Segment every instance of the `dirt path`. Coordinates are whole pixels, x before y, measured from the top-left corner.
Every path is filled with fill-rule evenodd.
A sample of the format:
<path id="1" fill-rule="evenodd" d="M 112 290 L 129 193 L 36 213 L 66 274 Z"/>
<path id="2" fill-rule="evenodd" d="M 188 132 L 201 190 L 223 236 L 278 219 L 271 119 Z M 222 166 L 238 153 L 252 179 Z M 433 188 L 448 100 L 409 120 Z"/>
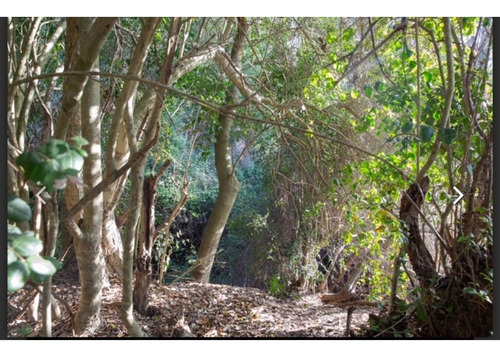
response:
<path id="1" fill-rule="evenodd" d="M 187 282 L 164 286 L 153 285 L 151 292 L 151 316 L 136 315 L 138 321 L 149 336 L 158 338 L 179 337 L 268 338 L 278 337 L 309 338 L 345 338 L 347 310 L 322 303 L 319 295 L 311 295 L 287 299 L 278 299 L 258 289 L 235 287 L 223 285 L 210 285 Z M 121 286 L 118 279 L 112 279 L 111 287 L 106 289 L 103 294 L 102 313 L 103 324 L 101 329 L 91 337 L 127 337 L 127 332 L 120 319 Z M 12 322 L 13 312 L 9 314 L 8 330 L 10 336 L 28 335 L 36 338 L 41 327 L 40 323 L 28 322 L 26 315 Z M 59 283 L 55 289 L 57 294 L 64 299 L 71 308 L 73 315 L 77 312 L 79 288 Z M 70 317 L 62 307 L 62 316 L 54 322 L 53 337 L 72 337 Z M 358 331 L 362 325 L 367 325 L 368 313 L 375 311 L 367 308 L 357 308 L 352 315 L 351 330 Z M 14 306 L 21 301 L 23 292 L 9 297 L 9 302 Z"/>

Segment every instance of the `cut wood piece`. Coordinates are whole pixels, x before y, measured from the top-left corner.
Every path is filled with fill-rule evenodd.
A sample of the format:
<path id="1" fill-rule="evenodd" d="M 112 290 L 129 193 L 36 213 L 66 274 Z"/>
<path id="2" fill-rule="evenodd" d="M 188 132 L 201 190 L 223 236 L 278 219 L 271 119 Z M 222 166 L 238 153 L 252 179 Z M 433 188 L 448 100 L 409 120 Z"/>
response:
<path id="1" fill-rule="evenodd" d="M 331 295 L 330 294 L 321 296 L 321 300 L 325 303 L 329 303 L 330 304 L 344 302 L 352 300 L 357 298 L 356 294 L 351 293 L 344 289 L 341 292 Z"/>

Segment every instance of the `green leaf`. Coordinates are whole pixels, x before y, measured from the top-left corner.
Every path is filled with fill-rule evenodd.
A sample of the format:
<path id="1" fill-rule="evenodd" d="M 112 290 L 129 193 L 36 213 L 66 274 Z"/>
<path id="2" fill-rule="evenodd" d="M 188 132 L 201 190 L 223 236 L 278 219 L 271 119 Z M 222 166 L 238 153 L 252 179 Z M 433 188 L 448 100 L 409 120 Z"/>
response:
<path id="1" fill-rule="evenodd" d="M 87 145 L 90 143 L 84 138 L 80 136 L 75 136 L 70 139 L 75 143 L 75 146 L 80 149 L 81 149 L 82 146 Z"/>
<path id="2" fill-rule="evenodd" d="M 8 265 L 12 264 L 13 263 L 18 260 L 18 259 L 13 249 L 9 248 L 8 251 Z"/>
<path id="3" fill-rule="evenodd" d="M 43 183 L 47 189 L 48 192 L 52 192 L 58 189 L 62 189 L 66 187 L 67 181 L 66 175 L 62 172 L 58 171 L 54 171 L 47 175 L 44 180 Z"/>
<path id="4" fill-rule="evenodd" d="M 20 222 L 29 221 L 32 215 L 31 210 L 28 204 L 21 199 L 10 195 L 8 195 L 8 220 L 15 222 Z"/>
<path id="5" fill-rule="evenodd" d="M 25 257 L 28 257 L 40 253 L 43 249 L 43 245 L 41 241 L 35 237 L 33 231 L 26 231 L 22 236 L 15 239 L 12 243 L 12 247 L 16 252 Z"/>
<path id="6" fill-rule="evenodd" d="M 421 137 L 423 142 L 430 142 L 434 134 L 434 130 L 432 127 L 423 125 L 422 127 L 421 125 L 421 133 L 420 131 Z"/>
<path id="7" fill-rule="evenodd" d="M 354 28 L 350 27 L 349 29 L 344 32 L 343 37 L 343 41 L 347 41 L 351 39 L 354 36 L 355 32 Z"/>
<path id="8" fill-rule="evenodd" d="M 59 162 L 54 159 L 50 159 L 42 162 L 37 165 L 33 171 L 31 177 L 29 178 L 35 182 L 41 182 L 46 185 L 46 180 L 47 176 L 48 176 L 55 171 L 59 171 L 60 170 L 60 166 Z"/>
<path id="9" fill-rule="evenodd" d="M 370 85 L 366 85 L 364 88 L 365 95 L 370 98 L 373 96 L 373 89 Z"/>
<path id="10" fill-rule="evenodd" d="M 58 160 L 61 166 L 62 171 L 63 170 L 70 169 L 74 170 L 79 171 L 83 168 L 84 160 L 84 158 L 75 150 L 71 150 L 64 154 L 65 155 L 59 157 Z"/>
<path id="11" fill-rule="evenodd" d="M 50 158 L 57 158 L 59 155 L 64 154 L 70 150 L 69 146 L 65 141 L 57 139 L 51 139 L 39 149 L 39 152 L 46 156 Z"/>
<path id="12" fill-rule="evenodd" d="M 433 75 L 429 72 L 427 71 L 422 73 L 424 77 L 426 82 L 428 83 L 432 81 L 433 77 Z"/>
<path id="13" fill-rule="evenodd" d="M 14 292 L 22 288 L 23 288 L 29 277 L 29 270 L 25 263 L 19 260 L 9 265 L 8 266 L 7 274 L 8 282 L 8 292 Z"/>
<path id="14" fill-rule="evenodd" d="M 446 144 L 451 144 L 454 140 L 456 136 L 456 133 L 455 129 L 450 128 L 446 128 L 444 129 L 443 130 L 441 136 L 442 141 Z"/>
<path id="15" fill-rule="evenodd" d="M 467 287 L 463 288 L 463 293 L 468 294 L 478 294 L 478 291 L 474 288 L 470 287 Z"/>
<path id="16" fill-rule="evenodd" d="M 80 148 L 74 148 L 73 150 L 77 152 L 78 154 L 84 158 L 88 157 L 88 155 L 86 151 Z"/>
<path id="17" fill-rule="evenodd" d="M 26 262 L 31 270 L 33 272 L 39 275 L 44 276 L 49 276 L 55 273 L 57 270 L 53 263 L 49 261 L 38 255 L 33 255 L 28 258 Z"/>
<path id="18" fill-rule="evenodd" d="M 402 128 L 403 129 L 401 129 L 403 133 L 407 133 L 411 131 L 413 128 L 413 122 L 411 121 L 406 123 L 405 123 Z"/>
<path id="19" fill-rule="evenodd" d="M 403 58 L 406 60 L 412 57 L 413 55 L 413 51 L 408 48 L 403 52 Z"/>
<path id="20" fill-rule="evenodd" d="M 342 101 L 346 101 L 347 99 L 347 95 L 345 93 L 341 93 L 340 96 L 340 100 Z"/>
<path id="21" fill-rule="evenodd" d="M 384 85 L 381 81 L 377 81 L 375 84 L 375 90 L 378 91 L 378 92 L 383 90 L 385 86 Z"/>
<path id="22" fill-rule="evenodd" d="M 26 178 L 31 179 L 32 172 L 38 165 L 41 161 L 41 158 L 38 153 L 37 153 L 33 151 L 26 151 L 28 152 L 24 152 L 17 158 L 16 163 L 23 168 Z"/>
<path id="23" fill-rule="evenodd" d="M 421 309 L 417 309 L 417 315 L 419 319 L 423 322 L 426 322 L 427 320 L 427 318 L 425 312 Z"/>
<path id="24" fill-rule="evenodd" d="M 48 261 L 58 270 L 62 268 L 63 264 L 57 259 L 53 257 L 48 256 L 44 256 L 43 258 Z"/>
<path id="25" fill-rule="evenodd" d="M 350 92 L 352 98 L 355 99 L 357 99 L 359 96 L 359 91 L 353 90 L 351 90 L 351 94 Z"/>

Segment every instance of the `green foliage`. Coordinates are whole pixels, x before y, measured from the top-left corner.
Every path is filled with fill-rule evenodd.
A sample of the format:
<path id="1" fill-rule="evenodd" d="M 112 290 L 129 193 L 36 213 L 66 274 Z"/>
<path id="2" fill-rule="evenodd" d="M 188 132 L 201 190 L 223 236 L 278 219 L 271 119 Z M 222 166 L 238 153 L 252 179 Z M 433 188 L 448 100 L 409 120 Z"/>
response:
<path id="1" fill-rule="evenodd" d="M 58 261 L 44 257 L 38 256 L 43 248 L 41 240 L 37 239 L 32 231 L 26 231 L 22 232 L 19 228 L 8 223 L 8 266 L 7 270 L 8 282 L 8 292 L 14 292 L 24 287 L 25 283 L 30 280 L 38 283 L 42 282 L 49 276 L 55 273 L 61 266 Z M 12 222 L 18 222 L 29 221 L 31 217 L 31 212 L 28 205 L 20 199 L 9 196 L 8 207 L 8 219 Z"/>
<path id="2" fill-rule="evenodd" d="M 89 143 L 83 137 L 73 137 L 74 146 L 69 146 L 67 142 L 56 139 L 51 139 L 37 151 L 30 151 L 24 152 L 18 157 L 17 162 L 23 169 L 26 178 L 31 180 L 38 185 L 45 186 L 48 192 L 52 192 L 58 189 L 63 189 L 66 185 L 68 177 L 76 177 L 83 167 L 84 159 L 88 155 L 81 147 Z"/>
<path id="3" fill-rule="evenodd" d="M 274 296 L 278 297 L 282 297 L 286 296 L 287 287 L 287 283 L 281 281 L 281 280 L 280 276 L 273 276 L 268 282 L 269 289 L 269 293 Z"/>
<path id="4" fill-rule="evenodd" d="M 53 275 L 61 266 L 60 262 L 50 257 L 42 257 L 38 254 L 44 249 L 41 240 L 37 239 L 32 231 L 21 231 L 14 223 L 27 222 L 32 218 L 31 207 L 20 198 L 8 195 L 8 202 L 8 292 L 14 292 L 22 288 L 30 280 L 36 283 L 41 283 L 49 276 Z M 82 137 L 71 138 L 75 145 L 69 146 L 65 141 L 54 139 L 50 140 L 36 151 L 25 151 L 18 157 L 17 162 L 24 170 L 26 179 L 30 179 L 38 185 L 44 185 L 49 192 L 64 188 L 68 177 L 76 177 L 82 168 L 84 159 L 88 155 L 81 147 L 89 143 Z"/>

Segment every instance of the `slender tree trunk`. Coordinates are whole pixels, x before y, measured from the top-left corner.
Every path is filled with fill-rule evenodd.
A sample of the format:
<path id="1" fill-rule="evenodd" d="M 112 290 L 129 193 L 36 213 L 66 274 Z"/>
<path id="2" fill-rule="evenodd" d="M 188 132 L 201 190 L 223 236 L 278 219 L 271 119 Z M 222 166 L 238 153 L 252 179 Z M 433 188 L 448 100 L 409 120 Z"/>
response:
<path id="1" fill-rule="evenodd" d="M 204 283 L 208 283 L 216 252 L 224 229 L 240 189 L 241 185 L 235 177 L 234 172 L 229 141 L 233 118 L 226 114 L 220 114 L 219 119 L 220 130 L 217 135 L 215 147 L 215 155 L 216 167 L 219 184 L 219 190 L 215 205 L 204 232 L 198 254 L 197 264 L 193 271 L 193 276 L 196 281 Z M 246 29 L 246 19 L 239 19 L 238 33 L 234 43 L 231 58 L 237 69 L 241 70 L 241 60 Z M 233 83 L 227 95 L 226 105 L 231 105 L 235 100 L 239 92 L 237 87 Z"/>
<path id="2" fill-rule="evenodd" d="M 430 287 L 431 283 L 435 282 L 437 275 L 434 261 L 425 244 L 420 232 L 419 221 L 419 211 L 425 199 L 426 194 L 429 188 L 429 179 L 426 175 L 418 182 L 413 183 L 402 198 L 400 209 L 400 218 L 404 225 L 408 238 L 408 242 L 406 249 L 411 263 L 415 272 L 419 278 L 421 286 L 426 289 Z"/>
<path id="3" fill-rule="evenodd" d="M 120 168 L 127 163 L 130 155 L 127 133 L 126 120 L 135 120 L 136 126 L 142 120 L 144 115 L 137 113 L 134 119 L 134 103 L 137 94 L 138 82 L 130 80 L 124 82 L 123 88 L 118 99 L 109 135 L 106 156 L 106 171 L 113 171 Z M 126 177 L 125 175 L 117 181 L 111 184 L 109 188 L 104 192 L 104 203 L 105 209 L 104 213 L 103 236 L 103 250 L 109 271 L 121 275 L 122 271 L 122 266 L 123 246 L 120 232 L 117 225 L 115 215 L 115 209 L 124 189 Z M 149 18 L 144 20 L 142 30 L 130 62 L 128 74 L 132 76 L 139 76 L 141 75 L 152 40 L 154 34 L 161 20 L 160 18 Z"/>
<path id="4" fill-rule="evenodd" d="M 139 255 L 136 260 L 136 279 L 133 294 L 134 306 L 140 313 L 146 313 L 149 301 L 149 290 L 152 276 L 151 255 L 155 237 L 154 214 L 154 202 L 157 177 L 151 177 L 145 182 L 143 177 L 146 161 L 146 159 L 142 159 L 136 166 L 138 172 L 136 181 L 136 190 L 140 190 L 144 186 L 144 192 L 135 192 L 142 197 L 138 201 L 143 203 L 143 231 L 139 244 L 140 248 Z M 168 42 L 165 60 L 161 71 L 160 78 L 160 83 L 168 83 L 170 77 L 172 73 L 173 66 L 181 25 L 180 18 L 174 18 L 171 25 Z M 165 91 L 160 89 L 151 116 L 148 132 L 145 139 L 149 140 L 154 129 L 160 121 L 161 114 L 163 110 L 163 102 L 165 95 Z M 161 176 L 170 162 L 167 162 L 157 175 Z M 140 209 L 140 203 L 136 206 Z"/>
<path id="5" fill-rule="evenodd" d="M 53 257 L 55 253 L 56 247 L 57 237 L 59 222 L 57 198 L 56 193 L 52 193 L 52 198 L 44 207 L 47 213 L 46 214 L 47 218 L 46 223 L 48 227 L 45 237 L 45 249 L 44 254 L 47 256 Z M 49 276 L 43 283 L 42 308 L 42 316 L 43 320 L 42 325 L 42 335 L 48 337 L 52 336 L 52 281 L 52 276 Z"/>
<path id="6" fill-rule="evenodd" d="M 83 238 L 74 240 L 80 275 L 81 293 L 78 312 L 75 318 L 75 333 L 80 334 L 87 332 L 94 332 L 100 325 L 100 312 L 104 271 L 104 261 L 101 246 L 103 215 L 103 199 L 101 193 L 84 208 L 82 228 Z M 87 149 L 88 155 L 83 168 L 83 181 L 87 191 L 97 185 L 101 180 L 101 135 L 99 118 L 100 110 L 100 89 L 99 78 L 92 78 L 86 83 L 81 102 L 82 135 L 90 142 Z M 94 64 L 93 69 L 98 71 L 99 63 L 97 59 Z M 82 24 L 86 23 L 85 19 Z"/>

